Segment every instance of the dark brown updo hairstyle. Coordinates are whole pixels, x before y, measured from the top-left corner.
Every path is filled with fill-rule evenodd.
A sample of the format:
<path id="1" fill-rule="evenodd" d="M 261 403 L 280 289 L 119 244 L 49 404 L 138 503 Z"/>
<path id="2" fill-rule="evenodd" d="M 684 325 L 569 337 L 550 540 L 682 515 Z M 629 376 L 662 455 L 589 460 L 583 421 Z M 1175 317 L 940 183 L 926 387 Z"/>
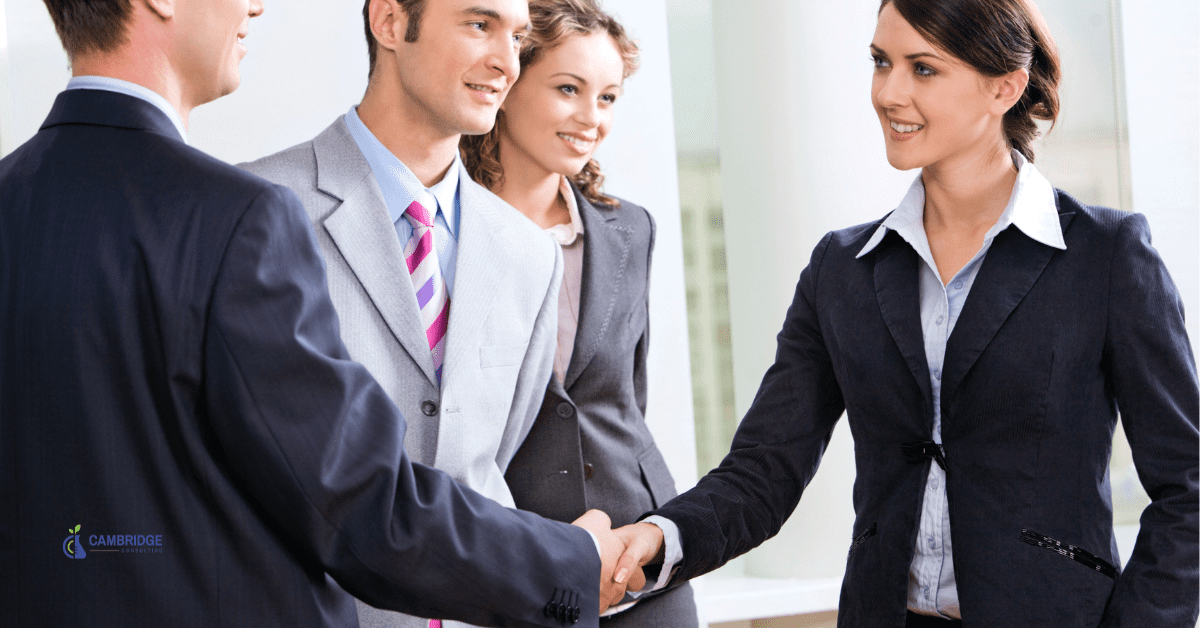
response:
<path id="1" fill-rule="evenodd" d="M 1035 120 L 1056 121 L 1060 106 L 1058 87 L 1061 76 L 1058 50 L 1043 17 L 1031 0 L 881 0 L 880 11 L 890 3 L 906 21 L 928 41 L 969 65 L 985 77 L 998 77 L 1026 67 L 1029 74 L 1029 82 L 1020 100 L 1004 116 L 1004 132 L 1010 145 L 1032 162 L 1034 158 L 1033 143 L 1039 134 Z"/>
<path id="2" fill-rule="evenodd" d="M 519 56 L 522 72 L 541 58 L 544 53 L 563 43 L 568 37 L 603 32 L 609 35 L 621 56 L 623 64 L 623 78 L 627 78 L 635 72 L 638 66 L 638 47 L 626 34 L 621 24 L 600 9 L 595 0 L 530 0 L 529 7 L 532 29 Z M 464 135 L 460 142 L 460 149 L 465 167 L 474 180 L 490 190 L 496 190 L 504 184 L 504 174 L 499 160 L 500 152 L 499 137 L 505 127 L 505 113 L 500 111 L 493 129 L 484 135 Z M 596 161 L 592 158 L 580 172 L 569 178 L 587 200 L 604 207 L 616 207 L 619 202 L 601 192 L 604 178 Z"/>

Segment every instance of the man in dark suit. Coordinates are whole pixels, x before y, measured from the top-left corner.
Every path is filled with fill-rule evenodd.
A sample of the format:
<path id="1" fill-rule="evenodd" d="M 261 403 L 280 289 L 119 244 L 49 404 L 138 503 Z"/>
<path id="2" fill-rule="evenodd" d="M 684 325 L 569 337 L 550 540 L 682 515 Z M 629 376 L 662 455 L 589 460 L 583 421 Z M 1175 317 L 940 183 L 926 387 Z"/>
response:
<path id="1" fill-rule="evenodd" d="M 347 357 L 326 288 L 324 272 L 307 218 L 294 194 L 195 151 L 183 141 L 190 110 L 236 89 L 249 19 L 263 12 L 260 0 L 46 0 L 76 74 L 36 136 L 0 162 L 0 504 L 0 626 L 356 626 L 353 595 L 381 607 L 490 625 L 522 626 L 597 625 L 597 610 L 624 593 L 609 577 L 620 547 L 599 514 L 577 521 L 592 532 L 501 507 L 434 470 L 411 463 L 403 448 L 406 424 L 368 372 Z"/>

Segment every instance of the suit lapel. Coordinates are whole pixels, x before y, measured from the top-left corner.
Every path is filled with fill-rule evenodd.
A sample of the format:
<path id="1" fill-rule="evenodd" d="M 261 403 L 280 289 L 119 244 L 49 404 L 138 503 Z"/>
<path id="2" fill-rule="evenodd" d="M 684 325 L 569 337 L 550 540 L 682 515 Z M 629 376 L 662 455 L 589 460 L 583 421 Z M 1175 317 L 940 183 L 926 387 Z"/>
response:
<path id="1" fill-rule="evenodd" d="M 493 302 L 502 286 L 505 273 L 511 271 L 502 267 L 498 261 L 509 258 L 503 251 L 503 232 L 507 227 L 506 219 L 513 219 L 502 215 L 497 200 L 471 179 L 465 168 L 460 168 L 459 177 L 460 214 L 454 291 L 451 299 L 450 316 L 447 331 L 443 381 L 455 381 L 453 372 L 462 365 L 477 364 L 479 348 L 485 344 L 480 334 Z"/>
<path id="2" fill-rule="evenodd" d="M 584 226 L 585 239 L 581 285 L 580 311 L 575 343 L 563 385 L 568 391 L 595 355 L 609 328 L 617 300 L 622 294 L 623 279 L 628 263 L 631 232 L 619 224 L 617 211 L 599 211 L 572 186 Z"/>
<path id="3" fill-rule="evenodd" d="M 997 235 L 988 251 L 947 344 L 944 363 L 943 398 L 947 398 L 956 391 L 963 379 L 1017 305 L 1021 302 L 1040 276 L 1057 249 L 1038 242 L 1027 236 L 1014 225 Z M 1059 216 L 1064 234 L 1074 214 L 1068 213 Z"/>
<path id="4" fill-rule="evenodd" d="M 436 383 L 432 358 L 401 245 L 387 211 L 386 205 L 369 165 L 340 120 L 313 141 L 317 164 L 318 189 L 343 202 L 323 221 L 323 226 L 360 282 L 392 333 L 432 383 Z"/>
<path id="5" fill-rule="evenodd" d="M 919 285 L 919 272 L 920 256 L 897 234 L 890 230 L 876 250 L 874 278 L 878 302 L 884 320 L 921 391 L 927 407 L 933 403 L 921 321 Z M 926 416 L 932 417 L 932 413 L 927 411 Z"/>

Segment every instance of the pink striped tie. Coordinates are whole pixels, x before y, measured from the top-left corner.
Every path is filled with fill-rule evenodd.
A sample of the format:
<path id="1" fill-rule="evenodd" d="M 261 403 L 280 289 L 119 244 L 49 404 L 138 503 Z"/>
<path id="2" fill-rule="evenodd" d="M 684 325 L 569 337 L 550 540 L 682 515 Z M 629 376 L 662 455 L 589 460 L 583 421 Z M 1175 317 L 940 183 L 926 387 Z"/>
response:
<path id="1" fill-rule="evenodd" d="M 439 620 L 433 619 L 435 620 L 430 620 L 429 624 L 429 628 L 442 628 L 442 625 L 441 620 Z"/>
<path id="2" fill-rule="evenodd" d="M 437 209 L 436 201 L 429 192 L 424 192 L 408 206 L 404 216 L 412 224 L 413 232 L 404 252 L 416 295 L 429 346 L 432 354 L 436 377 L 440 386 L 450 304 L 446 286 L 438 260 L 434 240 L 433 221 L 434 215 L 428 208 Z M 439 622 L 435 628 L 441 628 Z"/>

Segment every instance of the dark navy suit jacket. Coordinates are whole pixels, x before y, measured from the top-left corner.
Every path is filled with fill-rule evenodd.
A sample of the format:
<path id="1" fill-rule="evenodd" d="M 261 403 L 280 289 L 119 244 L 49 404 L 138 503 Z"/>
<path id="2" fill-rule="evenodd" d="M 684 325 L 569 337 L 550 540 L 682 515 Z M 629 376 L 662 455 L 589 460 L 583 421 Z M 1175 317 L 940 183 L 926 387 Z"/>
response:
<path id="1" fill-rule="evenodd" d="M 1197 377 L 1177 292 L 1151 243 L 1143 216 L 1083 205 L 1059 191 L 1057 201 L 1067 250 L 1060 251 L 1033 241 L 1013 226 L 996 236 L 947 345 L 943 377 L 942 424 L 955 571 L 965 627 L 1194 627 L 1198 603 Z M 729 456 L 693 489 L 655 512 L 679 524 L 684 556 L 676 580 L 705 573 L 773 536 L 793 510 L 816 469 L 836 421 L 845 410 L 855 443 L 854 528 L 846 542 L 848 559 L 839 608 L 839 627 L 904 627 L 908 577 L 930 458 L 906 458 L 901 445 L 932 440 L 932 400 L 920 322 L 917 253 L 893 231 L 872 253 L 856 259 L 878 222 L 829 234 L 820 242 L 802 276 L 778 340 L 777 355 L 736 435 Z M 1114 538 L 1108 468 L 1118 411 L 1133 451 L 1138 474 L 1152 501 L 1143 514 L 1137 544 L 1122 572 Z"/>
<path id="2" fill-rule="evenodd" d="M 164 114 L 138 98 L 84 89 L 62 93 L 39 133 L 0 163 L 0 566 L 0 626 L 357 626 L 353 595 L 380 607 L 486 625 L 559 626 L 578 607 L 582 624 L 596 626 L 599 559 L 584 530 L 501 507 L 431 469 L 411 463 L 403 450 L 405 420 L 363 367 L 349 360 L 341 341 L 309 221 L 294 194 L 187 147 Z"/>

